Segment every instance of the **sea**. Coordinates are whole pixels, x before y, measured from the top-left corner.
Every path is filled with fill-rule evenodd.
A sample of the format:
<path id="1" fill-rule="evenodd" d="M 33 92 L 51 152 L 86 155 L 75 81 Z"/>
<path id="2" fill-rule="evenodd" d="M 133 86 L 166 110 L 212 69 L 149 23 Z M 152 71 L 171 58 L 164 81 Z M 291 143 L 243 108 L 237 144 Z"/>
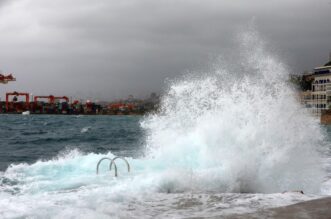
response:
<path id="1" fill-rule="evenodd" d="M 213 217 L 220 218 L 259 211 L 263 209 L 284 206 L 309 200 L 331 196 L 331 127 L 321 125 L 318 118 L 300 104 L 296 88 L 287 80 L 290 72 L 282 60 L 267 48 L 264 42 L 255 31 L 248 31 L 240 35 L 240 52 L 234 65 L 221 60 L 205 72 L 191 72 L 169 81 L 162 95 L 158 110 L 142 116 L 35 115 L 0 115 L 0 218 L 209 218 Z"/>

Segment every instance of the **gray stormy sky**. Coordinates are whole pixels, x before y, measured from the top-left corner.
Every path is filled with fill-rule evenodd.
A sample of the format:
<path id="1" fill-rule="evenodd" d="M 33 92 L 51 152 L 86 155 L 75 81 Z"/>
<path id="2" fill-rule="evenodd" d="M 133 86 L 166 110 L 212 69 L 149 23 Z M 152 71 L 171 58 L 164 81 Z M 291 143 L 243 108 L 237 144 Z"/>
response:
<path id="1" fill-rule="evenodd" d="M 237 46 L 234 37 L 240 28 L 246 25 L 255 17 L 257 29 L 277 50 L 278 55 L 288 64 L 292 72 L 301 72 L 325 63 L 331 48 L 331 0 L 157 0 L 0 0 L 0 68 L 4 73 L 13 72 L 17 78 L 17 82 L 0 86 L 0 97 L 7 91 L 26 91 L 35 95 L 46 95 L 51 94 L 103 100 L 125 97 L 130 94 L 140 97 L 146 96 L 153 91 L 161 91 L 165 78 L 172 78 L 186 71 L 204 68 L 209 65 L 212 57 L 223 54 Z"/>

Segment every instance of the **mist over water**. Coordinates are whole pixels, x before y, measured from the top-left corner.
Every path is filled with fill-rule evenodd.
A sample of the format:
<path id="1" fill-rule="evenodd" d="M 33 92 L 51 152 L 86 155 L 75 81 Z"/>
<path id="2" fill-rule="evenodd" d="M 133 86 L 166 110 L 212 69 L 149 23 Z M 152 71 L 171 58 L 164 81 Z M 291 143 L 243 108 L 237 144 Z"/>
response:
<path id="1" fill-rule="evenodd" d="M 155 218 L 213 216 L 254 211 L 262 208 L 279 206 L 331 194 L 329 174 L 325 170 L 325 163 L 330 164 L 329 156 L 324 149 L 329 140 L 324 138 L 323 127 L 297 102 L 295 90 L 287 82 L 289 71 L 283 63 L 267 50 L 265 44 L 256 31 L 252 30 L 242 33 L 238 38 L 240 51 L 233 63 L 217 64 L 208 72 L 188 74 L 169 83 L 169 88 L 164 93 L 159 111 L 142 118 L 140 122 L 141 128 L 137 127 L 137 118 L 125 117 L 116 117 L 105 119 L 101 117 L 78 117 L 74 120 L 50 116 L 45 124 L 66 124 L 67 130 L 60 128 L 61 138 L 74 143 L 87 140 L 83 145 L 60 151 L 58 155 L 50 159 L 40 159 L 36 162 L 11 164 L 5 171 L 0 172 L 0 217 L 8 218 L 23 217 L 44 218 L 50 215 L 55 218 Z M 112 157 L 116 155 L 126 156 L 132 168 L 131 172 L 127 174 L 124 163 L 118 162 L 119 177 L 115 178 L 109 171 L 109 163 L 105 162 L 100 166 L 100 174 L 96 176 L 96 164 L 103 156 Z M 47 142 L 59 148 L 54 131 L 40 146 L 46 153 Z M 146 136 L 143 154 L 140 145 L 135 149 L 134 140 L 136 135 Z M 15 119 L 14 125 L 26 123 L 30 127 L 34 116 Z M 46 127 L 43 132 L 23 132 L 23 137 L 49 135 Z M 281 192 L 294 190 L 303 190 L 306 195 Z M 113 140 L 113 146 L 106 146 L 107 140 L 103 132 Z M 85 146 L 97 142 L 96 149 Z M 123 142 L 130 147 L 123 148 Z"/>

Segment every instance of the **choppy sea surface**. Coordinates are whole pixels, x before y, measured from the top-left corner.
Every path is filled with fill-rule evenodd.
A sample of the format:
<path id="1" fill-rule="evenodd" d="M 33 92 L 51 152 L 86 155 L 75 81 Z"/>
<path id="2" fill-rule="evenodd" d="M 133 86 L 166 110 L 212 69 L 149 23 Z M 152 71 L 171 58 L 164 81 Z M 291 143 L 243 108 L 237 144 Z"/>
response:
<path id="1" fill-rule="evenodd" d="M 1 135 L 0 150 L 0 171 L 4 171 L 10 164 L 19 163 L 33 163 L 39 160 L 48 160 L 60 155 L 74 150 L 83 153 L 97 153 L 104 154 L 110 151 L 115 154 L 122 156 L 136 157 L 141 155 L 144 138 L 142 129 L 140 127 L 139 121 L 142 117 L 134 116 L 63 116 L 41 115 L 26 117 L 19 115 L 0 115 L 0 131 Z"/>
<path id="2" fill-rule="evenodd" d="M 208 72 L 192 73 L 169 82 L 169 87 L 163 94 L 158 112 L 141 117 L 129 116 L 80 116 L 0 115 L 0 218 L 185 218 L 223 216 L 252 212 L 267 208 L 282 206 L 331 195 L 331 127 L 324 126 L 299 103 L 295 89 L 288 82 L 289 70 L 279 59 L 267 50 L 263 42 L 255 31 L 249 31 L 242 34 L 239 41 L 240 51 L 236 58 L 236 63 L 220 63 Z M 110 163 L 107 159 L 101 163 L 98 176 L 95 171 L 98 161 L 105 157 L 113 158 L 116 156 L 125 157 L 131 166 L 130 173 L 122 160 L 116 160 L 118 176 L 114 177 L 114 167 L 110 172 Z"/>
<path id="3" fill-rule="evenodd" d="M 139 126 L 144 117 L 132 116 L 51 116 L 37 115 L 33 116 L 11 115 L 0 115 L 1 136 L 0 149 L 1 168 L 0 173 L 0 218 L 153 218 L 174 218 L 203 217 L 229 215 L 235 213 L 253 212 L 260 209 L 281 206 L 321 197 L 331 194 L 330 183 L 326 180 L 323 191 L 316 193 L 308 193 L 304 195 L 296 192 L 281 193 L 285 191 L 271 193 L 230 191 L 214 189 L 219 182 L 210 175 L 206 176 L 210 187 L 205 190 L 200 188 L 195 184 L 198 179 L 193 179 L 194 170 L 190 169 L 188 174 L 183 165 L 178 169 L 173 170 L 165 168 L 162 164 L 145 158 L 145 140 L 144 130 Z M 96 164 L 102 157 L 122 156 L 127 158 L 131 165 L 131 172 L 127 173 L 126 166 L 118 162 L 119 177 L 115 178 L 114 173 L 108 170 L 108 162 L 101 164 L 100 175 L 96 175 Z M 324 127 L 328 132 L 331 137 L 331 128 Z M 181 176 L 186 180 L 191 179 L 186 182 L 181 181 Z M 187 183 L 187 188 L 182 183 Z M 201 183 L 207 183 L 203 179 Z"/>
<path id="4" fill-rule="evenodd" d="M 0 218 L 47 218 L 80 217 L 97 218 L 103 215 L 113 218 L 110 213 L 99 213 L 97 209 L 91 210 L 92 206 L 86 206 L 85 210 L 75 212 L 81 206 L 75 201 L 92 202 L 99 205 L 102 198 L 115 198 L 106 194 L 113 183 L 117 181 L 112 174 L 107 172 L 105 167 L 103 175 L 97 176 L 95 171 L 97 162 L 100 158 L 108 156 L 112 157 L 116 155 L 126 157 L 135 158 L 143 156 L 142 144 L 144 136 L 139 124 L 141 117 L 131 116 L 55 116 L 39 115 L 33 116 L 11 115 L 0 115 L 0 133 L 1 137 L 0 148 Z M 90 197 L 84 201 L 79 197 L 84 194 Z M 132 165 L 132 174 L 137 170 Z M 127 175 L 121 172 L 124 178 Z M 86 214 L 89 210 L 91 214 Z"/>

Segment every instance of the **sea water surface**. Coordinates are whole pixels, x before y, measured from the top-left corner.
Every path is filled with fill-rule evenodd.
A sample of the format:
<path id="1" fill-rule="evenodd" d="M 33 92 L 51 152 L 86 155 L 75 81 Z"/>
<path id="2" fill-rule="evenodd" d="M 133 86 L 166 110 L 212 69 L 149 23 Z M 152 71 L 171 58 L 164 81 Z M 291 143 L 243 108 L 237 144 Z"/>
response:
<path id="1" fill-rule="evenodd" d="M 194 176 L 194 169 L 186 171 L 183 164 L 173 170 L 165 168 L 162 163 L 144 158 L 145 154 L 145 135 L 140 123 L 145 117 L 135 116 L 58 116 L 36 115 L 25 116 L 19 115 L 0 115 L 1 130 L 0 157 L 1 164 L 0 177 L 0 218 L 156 218 L 175 218 L 220 216 L 249 212 L 265 208 L 282 206 L 331 194 L 327 181 L 324 192 L 302 194 L 295 192 L 282 193 L 283 191 L 272 193 L 230 191 L 219 189 L 217 185 L 222 183 L 207 173 L 203 173 L 211 179 L 201 180 L 203 184 L 208 183 L 205 190 L 197 185 L 200 176 Z M 131 172 L 127 173 L 126 167 L 119 162 L 119 177 L 115 179 L 114 174 L 107 169 L 109 163 L 105 162 L 101 167 L 101 174 L 96 176 L 96 164 L 102 157 L 122 156 L 127 158 L 131 165 Z M 331 133 L 331 127 L 323 127 L 330 137 Z M 181 154 L 182 158 L 186 159 L 187 154 Z M 190 181 L 184 183 L 181 178 L 185 179 Z M 298 186 L 298 190 L 303 188 Z"/>
<path id="2" fill-rule="evenodd" d="M 82 153 L 99 153 L 103 154 L 111 151 L 119 156 L 125 156 L 134 157 L 141 156 L 144 137 L 143 133 L 139 123 L 142 117 L 136 116 L 84 116 L 80 115 L 76 116 L 46 115 L 27 116 L 17 115 L 0 115 L 0 131 L 1 135 L 0 150 L 0 171 L 4 171 L 10 164 L 19 163 L 33 163 L 39 160 L 48 160 L 53 158 L 62 153 L 64 154 L 71 151 L 76 150 Z"/>
<path id="3" fill-rule="evenodd" d="M 261 209 L 281 206 L 331 195 L 331 131 L 329 127 L 320 125 L 319 120 L 299 103 L 295 89 L 288 81 L 289 71 L 283 63 L 267 49 L 255 30 L 242 33 L 238 44 L 241 48 L 235 63 L 220 63 L 209 71 L 192 73 L 168 82 L 169 86 L 162 96 L 159 110 L 143 117 L 127 116 L 76 116 L 0 115 L 0 218 L 182 218 L 224 216 L 257 211 Z M 130 173 L 122 160 L 116 160 L 119 177 L 114 177 L 114 169 L 109 170 L 109 161 L 105 160 L 100 166 L 100 173 L 96 175 L 96 166 L 99 160 L 105 157 L 113 158 L 117 156 L 125 157 L 130 164 Z"/>

